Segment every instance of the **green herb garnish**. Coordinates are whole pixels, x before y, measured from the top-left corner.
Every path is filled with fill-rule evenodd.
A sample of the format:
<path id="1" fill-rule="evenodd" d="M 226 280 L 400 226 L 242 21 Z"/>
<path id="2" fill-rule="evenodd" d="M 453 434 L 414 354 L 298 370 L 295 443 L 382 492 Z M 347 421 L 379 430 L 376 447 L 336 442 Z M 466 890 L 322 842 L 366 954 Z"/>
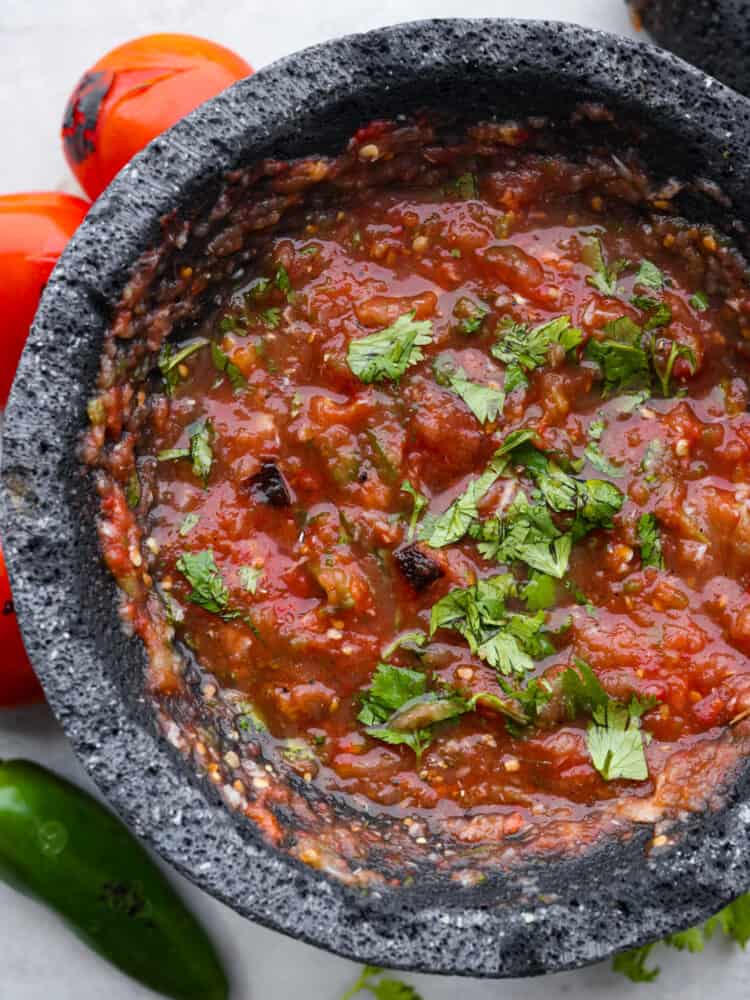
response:
<path id="1" fill-rule="evenodd" d="M 476 418 L 482 424 L 496 420 L 502 411 L 505 398 L 504 390 L 474 382 L 468 379 L 465 372 L 461 367 L 453 368 L 450 363 L 437 358 L 434 368 L 437 381 L 448 386 L 453 392 L 461 398 Z"/>
<path id="2" fill-rule="evenodd" d="M 697 291 L 689 298 L 689 303 L 696 311 L 701 312 L 708 310 L 710 306 L 709 298 L 705 292 L 701 291 Z"/>
<path id="3" fill-rule="evenodd" d="M 660 529 L 658 521 L 655 515 L 651 513 L 645 513 L 638 520 L 638 534 L 642 566 L 653 566 L 659 569 L 664 569 Z"/>
<path id="4" fill-rule="evenodd" d="M 194 353 L 203 347 L 209 344 L 209 340 L 203 337 L 199 337 L 185 343 L 177 351 L 170 342 L 165 342 L 160 352 L 157 363 L 165 383 L 165 387 L 168 395 L 172 395 L 180 379 L 178 366 Z"/>
<path id="5" fill-rule="evenodd" d="M 258 585 L 264 574 L 264 569 L 246 565 L 241 565 L 238 569 L 238 577 L 243 588 L 251 594 L 255 596 Z"/>
<path id="6" fill-rule="evenodd" d="M 528 384 L 526 373 L 543 365 L 547 360 L 550 347 L 554 344 L 560 345 L 567 353 L 581 343 L 583 336 L 582 331 L 572 326 L 569 316 L 561 316 L 530 329 L 526 326 L 507 320 L 502 329 L 502 337 L 493 347 L 491 351 L 493 356 L 507 365 L 505 376 L 504 389 L 507 394 L 519 387 L 525 388 Z"/>
<path id="7" fill-rule="evenodd" d="M 207 549 L 196 553 L 184 552 L 177 561 L 176 567 L 185 577 L 192 588 L 187 600 L 210 612 L 226 618 L 236 617 L 237 613 L 229 610 L 229 592 L 215 563 L 213 550 Z"/>
<path id="8" fill-rule="evenodd" d="M 247 388 L 247 381 L 238 367 L 231 361 L 229 357 L 219 346 L 216 342 L 211 342 L 211 354 L 214 367 L 220 372 L 226 374 L 234 392 L 238 393 Z"/>
<path id="9" fill-rule="evenodd" d="M 628 266 L 628 262 L 623 259 L 616 260 L 609 267 L 605 261 L 602 243 L 599 238 L 595 237 L 583 247 L 582 258 L 583 262 L 595 272 L 591 275 L 586 276 L 586 282 L 602 294 L 610 298 L 617 294 L 617 281 L 620 275 Z"/>
<path id="10" fill-rule="evenodd" d="M 409 368 L 423 359 L 421 347 L 431 343 L 433 332 L 432 323 L 426 320 L 417 322 L 413 311 L 399 317 L 394 324 L 380 331 L 352 341 L 349 345 L 347 359 L 350 370 L 365 383 L 387 380 L 398 380 Z"/>
<path id="11" fill-rule="evenodd" d="M 411 496 L 413 501 L 413 506 L 407 533 L 407 540 L 410 541 L 413 539 L 419 519 L 424 509 L 428 506 L 429 502 L 428 498 L 423 494 L 417 490 L 412 485 L 408 480 L 403 480 L 400 487 L 401 492 L 405 492 Z"/>

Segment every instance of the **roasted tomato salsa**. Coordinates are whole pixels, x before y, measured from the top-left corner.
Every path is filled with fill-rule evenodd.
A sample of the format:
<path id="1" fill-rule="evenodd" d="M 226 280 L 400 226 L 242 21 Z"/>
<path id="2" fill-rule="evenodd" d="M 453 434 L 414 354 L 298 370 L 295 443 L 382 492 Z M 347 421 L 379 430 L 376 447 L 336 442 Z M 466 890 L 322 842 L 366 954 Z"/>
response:
<path id="1" fill-rule="evenodd" d="M 160 349 L 160 382 L 148 399 L 126 495 L 132 507 L 149 502 L 142 529 L 149 576 L 179 650 L 211 679 L 203 692 L 234 691 L 244 707 L 240 721 L 305 781 L 371 812 L 444 817 L 493 814 L 507 837 L 553 815 L 579 818 L 609 799 L 630 803 L 623 814 L 638 820 L 698 806 L 723 777 L 721 748 L 750 709 L 750 427 L 747 366 L 750 299 L 738 261 L 716 235 L 613 196 L 616 167 L 594 171 L 561 157 L 526 152 L 511 142 L 484 158 L 468 154 L 374 187 L 351 184 L 334 203 L 303 206 L 295 223 L 257 238 L 256 256 L 211 320 Z M 361 171 L 387 157 L 388 143 L 375 131 L 355 146 Z M 166 704 L 177 683 L 173 671 L 152 662 L 152 689 Z"/>

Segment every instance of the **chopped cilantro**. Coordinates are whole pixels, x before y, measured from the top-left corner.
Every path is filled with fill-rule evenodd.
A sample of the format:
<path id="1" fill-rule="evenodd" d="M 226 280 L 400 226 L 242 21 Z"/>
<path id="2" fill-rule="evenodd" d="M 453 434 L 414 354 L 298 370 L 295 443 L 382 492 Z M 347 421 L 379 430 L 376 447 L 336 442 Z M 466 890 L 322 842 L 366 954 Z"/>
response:
<path id="1" fill-rule="evenodd" d="M 178 532 L 181 537 L 185 537 L 199 522 L 199 515 L 193 512 L 187 514 L 180 525 Z"/>
<path id="2" fill-rule="evenodd" d="M 236 617 L 236 612 L 229 610 L 229 594 L 214 559 L 214 553 L 210 548 L 196 553 L 184 552 L 177 561 L 176 567 L 186 578 L 192 589 L 188 597 L 189 601 L 212 613 L 219 614 L 226 618 Z"/>
<path id="3" fill-rule="evenodd" d="M 410 985 L 402 981 L 383 974 L 383 970 L 378 967 L 366 965 L 355 983 L 342 996 L 339 1000 L 351 1000 L 363 991 L 367 991 L 377 1000 L 422 1000 L 420 994 Z"/>
<path id="4" fill-rule="evenodd" d="M 628 317 L 624 316 L 605 325 L 604 331 L 607 336 L 604 340 L 591 339 L 586 346 L 586 356 L 597 363 L 602 373 L 604 395 L 629 389 L 638 389 L 650 386 L 650 375 L 649 356 L 643 345 L 643 330 Z"/>
<path id="5" fill-rule="evenodd" d="M 431 321 L 417 321 L 413 311 L 399 317 L 392 325 L 380 331 L 352 341 L 349 345 L 347 359 L 350 370 L 365 383 L 390 379 L 398 380 L 407 369 L 423 359 L 421 347 L 431 343 L 433 331 Z"/>
<path id="6" fill-rule="evenodd" d="M 609 697 L 589 665 L 579 659 L 575 659 L 575 668 L 568 667 L 561 676 L 561 690 L 568 715 L 573 719 L 584 712 L 592 717 L 587 730 L 587 744 L 593 765 L 603 778 L 608 781 L 617 779 L 644 780 L 649 776 L 644 751 L 643 735 L 640 728 L 640 717 L 657 702 L 652 698 L 640 700 L 633 695 L 629 705 L 622 704 Z"/>
<path id="7" fill-rule="evenodd" d="M 648 444 L 641 459 L 640 468 L 642 472 L 646 473 L 645 478 L 646 482 L 652 484 L 658 481 L 660 477 L 659 473 L 663 466 L 665 450 L 664 442 L 660 439 L 654 438 Z"/>
<path id="8" fill-rule="evenodd" d="M 660 384 L 662 394 L 666 399 L 670 394 L 670 381 L 674 364 L 678 358 L 687 359 L 691 372 L 695 372 L 696 362 L 695 354 L 690 347 L 675 341 L 668 342 L 670 346 L 666 361 L 663 365 L 659 363 L 659 355 L 660 349 L 665 342 L 661 339 L 651 341 L 651 351 L 654 370 Z"/>
<path id="9" fill-rule="evenodd" d="M 476 418 L 482 424 L 496 420 L 502 411 L 505 398 L 504 390 L 480 384 L 469 380 L 461 367 L 454 368 L 439 357 L 436 361 L 434 368 L 438 382 L 446 385 L 461 398 Z"/>
<path id="10" fill-rule="evenodd" d="M 652 262 L 647 259 L 642 259 L 639 269 L 635 278 L 635 284 L 657 291 L 663 289 L 665 282 L 665 277 L 659 268 Z"/>
<path id="11" fill-rule="evenodd" d="M 708 310 L 710 306 L 710 302 L 706 293 L 702 291 L 697 291 L 689 298 L 689 303 L 695 311 L 702 312 Z"/>
<path id="12" fill-rule="evenodd" d="M 591 422 L 588 429 L 588 436 L 593 441 L 599 441 L 601 438 L 606 428 L 606 421 L 600 417 Z"/>
<path id="13" fill-rule="evenodd" d="M 466 297 L 461 297 L 454 308 L 454 316 L 460 320 L 459 330 L 464 334 L 471 335 L 479 331 L 485 318 L 490 309 L 482 302 L 477 303 Z"/>
<path id="14" fill-rule="evenodd" d="M 617 294 L 617 281 L 620 275 L 628 266 L 628 261 L 621 259 L 617 259 L 609 267 L 605 261 L 602 244 L 599 238 L 595 237 L 583 247 L 582 258 L 583 262 L 594 271 L 595 274 L 586 276 L 586 282 L 602 294 L 610 298 Z"/>
<path id="15" fill-rule="evenodd" d="M 156 457 L 158 461 L 166 461 L 190 458 L 194 474 L 200 479 L 206 487 L 213 461 L 213 454 L 211 444 L 214 433 L 209 418 L 191 423 L 186 429 L 189 440 L 189 448 L 173 448 L 159 452 Z"/>
<path id="16" fill-rule="evenodd" d="M 265 310 L 261 313 L 261 318 L 264 324 L 272 329 L 275 329 L 279 327 L 281 320 L 281 309 L 278 307 L 272 307 Z"/>
<path id="17" fill-rule="evenodd" d="M 644 566 L 653 566 L 660 569 L 664 568 L 659 522 L 653 513 L 645 513 L 638 519 L 638 536 L 640 545 L 641 561 Z"/>
<path id="18" fill-rule="evenodd" d="M 572 531 L 575 540 L 587 533 L 598 528 L 608 529 L 612 527 L 612 518 L 621 510 L 625 497 L 617 487 L 607 481 L 595 479 L 589 479 L 579 484 L 578 503 L 578 510 Z"/>
<path id="19" fill-rule="evenodd" d="M 458 540 L 465 534 L 473 520 L 478 518 L 478 503 L 505 470 L 509 462 L 508 455 L 535 435 L 531 430 L 519 430 L 508 434 L 482 474 L 470 482 L 464 492 L 440 515 L 428 525 L 424 526 L 420 537 L 432 547 L 442 547 Z"/>
<path id="20" fill-rule="evenodd" d="M 405 492 L 411 496 L 413 501 L 413 506 L 408 528 L 407 539 L 409 542 L 413 539 L 420 516 L 429 503 L 428 497 L 416 490 L 408 480 L 403 480 L 400 487 L 401 492 Z"/>
<path id="21" fill-rule="evenodd" d="M 505 563 L 519 561 L 540 572 L 558 579 L 562 578 L 567 570 L 572 544 L 572 535 L 563 533 L 555 526 L 546 505 L 530 504 L 525 494 L 521 491 L 501 518 L 496 517 L 472 524 L 469 529 L 470 534 L 478 543 L 479 552 L 486 558 Z"/>
<path id="22" fill-rule="evenodd" d="M 571 326 L 570 317 L 563 315 L 530 329 L 526 326 L 506 320 L 502 328 L 502 337 L 493 347 L 491 353 L 507 365 L 504 388 L 507 394 L 519 387 L 525 388 L 528 383 L 525 373 L 541 366 L 546 362 L 550 348 L 554 343 L 562 346 L 565 351 L 570 351 L 581 343 L 583 336 L 582 331 Z"/>
<path id="23" fill-rule="evenodd" d="M 457 631 L 467 642 L 472 652 L 506 675 L 514 674 L 524 675 L 533 668 L 533 660 L 550 654 L 554 650 L 543 629 L 545 618 L 543 611 L 530 615 L 509 612 L 505 605 L 505 598 L 516 595 L 516 582 L 509 573 L 480 580 L 471 587 L 454 589 L 434 605 L 431 610 L 430 635 L 441 627 Z"/>
<path id="24" fill-rule="evenodd" d="M 287 269 L 282 263 L 277 268 L 274 279 L 277 288 L 289 299 L 292 288 L 291 283 Z"/>
<path id="25" fill-rule="evenodd" d="M 669 936 L 662 941 L 624 952 L 613 959 L 613 970 L 621 973 L 634 982 L 652 982 L 660 972 L 659 966 L 648 968 L 646 963 L 654 948 L 660 943 L 689 953 L 699 953 L 703 951 L 706 939 L 710 939 L 718 929 L 744 948 L 750 938 L 750 894 L 745 894 L 740 896 L 703 924 Z"/>
<path id="26" fill-rule="evenodd" d="M 240 392 L 247 387 L 247 381 L 238 367 L 230 360 L 228 355 L 222 350 L 216 342 L 211 342 L 211 355 L 214 366 L 218 371 L 226 374 L 233 390 L 236 393 Z"/>
<path id="27" fill-rule="evenodd" d="M 588 444 L 584 450 L 584 456 L 590 464 L 600 472 L 613 478 L 621 478 L 624 474 L 619 466 L 615 465 L 604 453 L 598 443 L 593 441 Z"/>
<path id="28" fill-rule="evenodd" d="M 459 176 L 455 181 L 453 187 L 457 194 L 464 200 L 470 200 L 478 197 L 478 189 L 477 180 L 474 174 L 468 172 Z"/>
<path id="29" fill-rule="evenodd" d="M 127 482 L 125 488 L 125 496 L 127 504 L 131 509 L 137 507 L 141 498 L 141 486 L 137 471 L 134 470 Z"/>
<path id="30" fill-rule="evenodd" d="M 423 673 L 382 662 L 377 666 L 369 687 L 362 694 L 362 706 L 357 719 L 364 724 L 368 735 L 388 743 L 409 745 L 419 757 L 434 735 L 431 726 L 468 711 L 468 706 L 464 699 L 457 696 L 441 696 L 433 692 L 426 692 L 426 678 Z"/>
<path id="31" fill-rule="evenodd" d="M 265 571 L 261 568 L 254 567 L 247 565 L 241 565 L 238 570 L 238 575 L 240 582 L 244 589 L 255 596 L 257 590 L 258 584 L 263 576 Z"/>
<path id="32" fill-rule="evenodd" d="M 180 349 L 175 350 L 169 342 L 165 342 L 160 352 L 157 363 L 165 383 L 165 387 L 168 395 L 172 395 L 180 379 L 179 366 L 191 355 L 209 343 L 208 338 L 200 337 L 186 342 Z"/>

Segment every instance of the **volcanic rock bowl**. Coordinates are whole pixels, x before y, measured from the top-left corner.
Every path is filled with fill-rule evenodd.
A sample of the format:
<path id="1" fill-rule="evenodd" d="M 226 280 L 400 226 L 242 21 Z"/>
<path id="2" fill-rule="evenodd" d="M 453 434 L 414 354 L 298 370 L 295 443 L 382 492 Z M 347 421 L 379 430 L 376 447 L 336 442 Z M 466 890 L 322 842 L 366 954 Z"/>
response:
<path id="1" fill-rule="evenodd" d="M 743 94 L 750 95 L 750 12 L 746 0 L 627 0 L 643 25 L 657 42 Z"/>
<path id="2" fill-rule="evenodd" d="M 409 24 L 324 44 L 278 62 L 204 105 L 137 156 L 92 208 L 49 281 L 22 360 L 6 416 L 3 446 L 4 544 L 25 641 L 53 709 L 94 781 L 135 832 L 192 881 L 251 919 L 341 954 L 375 964 L 441 973 L 502 977 L 545 973 L 585 964 L 699 922 L 750 885 L 750 812 L 747 773 L 737 776 L 719 808 L 675 825 L 668 850 L 646 851 L 654 830 L 646 824 L 627 840 L 612 841 L 577 858 L 559 858 L 488 878 L 476 887 L 417 878 L 415 886 L 361 891 L 328 878 L 265 844 L 249 822 L 229 811 L 210 786 L 159 734 L 143 688 L 144 652 L 120 627 L 117 589 L 100 561 L 94 527 L 97 503 L 90 477 L 75 458 L 107 325 L 134 263 L 143 252 L 160 240 L 160 218 L 171 212 L 191 214 L 212 200 L 226 171 L 264 158 L 336 153 L 357 127 L 371 120 L 432 106 L 468 119 L 533 114 L 567 122 L 580 102 L 601 102 L 638 142 L 644 161 L 655 176 L 690 181 L 679 196 L 681 210 L 695 221 L 712 221 L 747 252 L 750 105 L 697 70 L 660 50 L 573 26 L 541 22 L 452 20 Z"/>

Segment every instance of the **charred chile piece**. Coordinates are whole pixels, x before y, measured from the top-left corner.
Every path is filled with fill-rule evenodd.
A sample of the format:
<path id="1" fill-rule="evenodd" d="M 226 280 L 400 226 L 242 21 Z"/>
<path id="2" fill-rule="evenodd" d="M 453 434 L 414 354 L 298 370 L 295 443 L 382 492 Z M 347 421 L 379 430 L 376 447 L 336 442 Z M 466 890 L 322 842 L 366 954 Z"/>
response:
<path id="1" fill-rule="evenodd" d="M 292 501 L 292 493 L 284 477 L 276 464 L 270 460 L 263 463 L 259 472 L 245 480 L 244 485 L 249 491 L 252 497 L 259 502 L 263 502 L 275 507 L 282 507 L 289 506 Z"/>
<path id="2" fill-rule="evenodd" d="M 421 592 L 443 575 L 443 568 L 415 542 L 397 550 L 394 554 L 394 558 L 398 567 L 415 591 Z"/>

